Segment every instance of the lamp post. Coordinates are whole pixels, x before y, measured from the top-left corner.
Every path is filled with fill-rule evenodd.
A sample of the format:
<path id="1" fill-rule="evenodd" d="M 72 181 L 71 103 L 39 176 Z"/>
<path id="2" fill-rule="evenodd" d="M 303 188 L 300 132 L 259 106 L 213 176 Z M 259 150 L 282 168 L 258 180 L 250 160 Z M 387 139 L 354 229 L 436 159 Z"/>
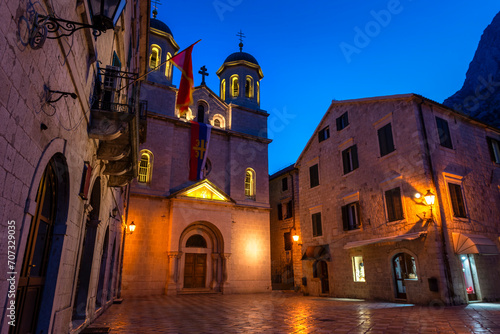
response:
<path id="1" fill-rule="evenodd" d="M 125 0 L 88 0 L 90 10 L 93 23 L 89 24 L 59 18 L 54 15 L 44 15 L 37 12 L 31 4 L 28 9 L 29 19 L 24 16 L 20 17 L 18 23 L 18 31 L 21 36 L 22 24 L 26 24 L 28 31 L 27 41 L 24 43 L 34 49 L 40 49 L 44 44 L 46 39 L 58 39 L 64 36 L 70 36 L 75 32 L 81 29 L 88 28 L 93 30 L 92 34 L 96 37 L 100 35 L 108 29 L 113 29 L 116 15 L 120 13 L 126 2 Z"/>
<path id="2" fill-rule="evenodd" d="M 135 231 L 136 227 L 135 223 L 134 222 L 133 220 L 132 223 L 128 225 L 128 229 L 130 231 L 126 233 L 128 234 L 132 234 Z"/>
<path id="3" fill-rule="evenodd" d="M 429 190 L 428 189 L 425 195 L 421 195 L 423 194 L 417 192 L 415 195 L 415 198 L 419 200 L 420 200 L 420 203 L 418 204 L 422 204 L 430 207 L 430 219 L 433 219 L 432 208 L 435 202 L 435 195 Z M 424 216 L 425 218 L 425 213 Z M 423 200 L 422 198 L 423 196 Z"/>

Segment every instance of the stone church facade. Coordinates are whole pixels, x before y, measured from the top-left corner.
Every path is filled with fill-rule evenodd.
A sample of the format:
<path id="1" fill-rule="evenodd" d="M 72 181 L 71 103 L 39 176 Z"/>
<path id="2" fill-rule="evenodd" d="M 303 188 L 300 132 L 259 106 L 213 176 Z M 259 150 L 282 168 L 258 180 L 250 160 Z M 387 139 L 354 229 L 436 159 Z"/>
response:
<path id="1" fill-rule="evenodd" d="M 460 304 L 479 300 L 492 301 L 500 299 L 500 291 L 497 281 L 500 274 L 500 223 L 500 131 L 416 94 L 406 94 L 333 102 L 310 139 L 295 165 L 299 172 L 300 217 L 303 246 L 304 291 L 312 295 L 388 300 L 424 304 Z M 425 195 L 434 195 L 434 202 L 427 202 Z"/>
<path id="2" fill-rule="evenodd" d="M 168 62 L 150 73 L 141 87 L 141 99 L 148 99 L 147 140 L 140 148 L 140 167 L 138 180 L 134 181 L 130 192 L 129 219 L 135 222 L 138 230 L 126 240 L 123 273 L 123 296 L 204 292 L 225 293 L 260 292 L 270 291 L 270 253 L 268 164 L 267 113 L 260 108 L 260 80 L 264 77 L 256 58 L 241 50 L 228 56 L 216 74 L 220 77 L 219 95 L 203 83 L 194 89 L 193 102 L 186 115 L 181 116 L 175 106 L 177 89 L 172 83 L 174 72 Z M 168 25 L 152 17 L 150 26 L 148 66 L 153 69 L 180 50 Z M 210 124 L 212 128 L 203 178 L 198 181 L 189 181 L 191 121 Z"/>

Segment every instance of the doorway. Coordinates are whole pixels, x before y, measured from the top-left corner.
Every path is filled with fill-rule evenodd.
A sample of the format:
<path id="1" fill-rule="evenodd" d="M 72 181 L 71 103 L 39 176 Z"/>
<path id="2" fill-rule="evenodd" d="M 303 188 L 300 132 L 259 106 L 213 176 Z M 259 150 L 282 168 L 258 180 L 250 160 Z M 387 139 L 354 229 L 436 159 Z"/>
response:
<path id="1" fill-rule="evenodd" d="M 401 299 L 407 299 L 407 293 L 406 289 L 405 280 L 417 280 L 416 265 L 415 258 L 407 253 L 399 253 L 394 256 L 392 263 L 394 273 L 396 292 L 396 298 Z"/>
<path id="2" fill-rule="evenodd" d="M 207 254 L 186 253 L 185 256 L 184 279 L 184 288 L 205 288 L 206 276 L 207 258 Z"/>
<path id="3" fill-rule="evenodd" d="M 469 254 L 460 255 L 461 265 L 462 263 L 462 269 L 464 277 L 464 282 L 467 295 L 468 301 L 478 301 L 478 296 L 477 289 L 475 283 L 475 267 L 472 256 Z"/>
<path id="4" fill-rule="evenodd" d="M 321 284 L 321 293 L 324 294 L 328 294 L 329 292 L 329 282 L 328 269 L 327 262 L 325 261 L 319 261 L 318 266 L 319 272 L 318 272 Z"/>

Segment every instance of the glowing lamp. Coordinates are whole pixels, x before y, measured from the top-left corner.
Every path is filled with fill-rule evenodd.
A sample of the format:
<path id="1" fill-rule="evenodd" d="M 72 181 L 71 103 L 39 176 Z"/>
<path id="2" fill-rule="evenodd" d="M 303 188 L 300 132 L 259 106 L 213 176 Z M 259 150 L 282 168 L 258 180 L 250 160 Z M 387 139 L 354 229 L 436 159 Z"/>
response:
<path id="1" fill-rule="evenodd" d="M 417 193 L 416 192 L 414 196 L 416 199 L 420 199 L 422 195 L 422 194 L 418 192 Z"/>
<path id="2" fill-rule="evenodd" d="M 131 234 L 135 231 L 136 227 L 135 223 L 132 221 L 132 222 L 128 227 L 130 235 Z"/>
<path id="3" fill-rule="evenodd" d="M 296 234 L 292 236 L 294 242 L 297 242 L 299 239 L 299 235 Z"/>
<path id="4" fill-rule="evenodd" d="M 430 190 L 428 190 L 426 194 L 424 196 L 424 200 L 426 204 L 427 205 L 429 206 L 434 204 L 435 200 L 435 195 L 430 192 Z"/>

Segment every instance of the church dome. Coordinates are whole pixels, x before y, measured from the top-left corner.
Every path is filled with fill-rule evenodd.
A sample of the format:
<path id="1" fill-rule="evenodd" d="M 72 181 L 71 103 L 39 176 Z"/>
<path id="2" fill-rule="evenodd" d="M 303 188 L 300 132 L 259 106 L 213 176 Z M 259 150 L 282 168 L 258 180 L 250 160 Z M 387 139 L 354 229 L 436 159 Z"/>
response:
<path id="1" fill-rule="evenodd" d="M 252 63 L 256 65 L 259 65 L 257 61 L 253 56 L 248 53 L 240 51 L 241 52 L 236 52 L 228 56 L 224 62 L 225 63 L 236 61 L 240 61 L 243 60 Z"/>
<path id="2" fill-rule="evenodd" d="M 150 21 L 150 27 L 164 32 L 170 34 L 173 38 L 173 35 L 169 27 L 163 22 L 154 18 L 151 18 Z"/>

